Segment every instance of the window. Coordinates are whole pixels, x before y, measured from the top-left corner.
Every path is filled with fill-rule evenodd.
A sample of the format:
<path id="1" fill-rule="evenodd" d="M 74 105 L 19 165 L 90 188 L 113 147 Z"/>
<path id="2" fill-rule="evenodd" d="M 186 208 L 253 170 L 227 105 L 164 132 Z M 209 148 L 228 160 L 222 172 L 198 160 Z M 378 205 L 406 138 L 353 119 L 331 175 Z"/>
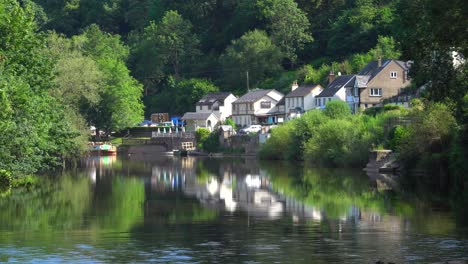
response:
<path id="1" fill-rule="evenodd" d="M 368 104 L 365 104 L 365 108 L 368 108 Z"/>
<path id="2" fill-rule="evenodd" d="M 200 110 L 202 110 L 202 106 L 200 104 L 199 109 Z"/>
<path id="3" fill-rule="evenodd" d="M 371 88 L 370 91 L 370 96 L 382 96 L 382 88 Z"/>
<path id="4" fill-rule="evenodd" d="M 263 109 L 267 109 L 271 108 L 271 102 L 269 101 L 263 101 L 265 102 L 261 102 L 261 108 Z"/>
<path id="5" fill-rule="evenodd" d="M 328 102 L 332 101 L 331 100 L 331 98 L 328 98 Z"/>
<path id="6" fill-rule="evenodd" d="M 250 104 L 250 110 L 253 110 L 253 104 Z"/>
<path id="7" fill-rule="evenodd" d="M 212 106 L 213 105 L 208 105 L 208 110 L 211 110 Z"/>
<path id="8" fill-rule="evenodd" d="M 396 71 L 392 71 L 390 74 L 390 78 L 394 79 L 397 78 L 397 72 Z"/>

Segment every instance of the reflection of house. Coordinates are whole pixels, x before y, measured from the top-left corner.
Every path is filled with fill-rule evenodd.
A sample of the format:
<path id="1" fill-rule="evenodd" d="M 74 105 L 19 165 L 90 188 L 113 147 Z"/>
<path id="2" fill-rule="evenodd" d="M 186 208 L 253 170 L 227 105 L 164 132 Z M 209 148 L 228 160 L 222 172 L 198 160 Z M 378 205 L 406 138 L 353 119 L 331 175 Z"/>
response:
<path id="1" fill-rule="evenodd" d="M 213 113 L 209 112 L 210 113 L 202 113 L 186 112 L 182 118 L 186 123 L 186 131 L 195 131 L 199 128 L 206 128 L 212 131 L 219 121 L 218 117 Z"/>
<path id="2" fill-rule="evenodd" d="M 295 82 L 292 86 L 292 91 L 285 96 L 285 114 L 288 119 L 292 119 L 300 116 L 304 112 L 316 108 L 315 101 L 315 97 L 320 94 L 324 90 L 321 86 L 316 84 L 300 86 Z"/>
<path id="3" fill-rule="evenodd" d="M 232 112 L 232 103 L 238 98 L 231 93 L 227 92 L 219 92 L 215 93 L 210 93 L 205 95 L 197 102 L 196 107 L 196 113 L 214 113 L 218 117 L 220 121 L 224 121 L 227 118 L 231 116 Z"/>
<path id="4" fill-rule="evenodd" d="M 364 109 L 375 106 L 382 103 L 384 99 L 390 98 L 400 94 L 402 89 L 410 85 L 410 82 L 408 72 L 411 62 L 406 62 L 395 60 L 383 60 L 379 59 L 379 60 L 371 62 L 364 67 L 358 74 L 355 86 L 359 94 L 359 108 Z"/>
<path id="5" fill-rule="evenodd" d="M 256 124 L 267 123 L 269 117 L 276 117 L 274 114 L 276 104 L 283 98 L 283 94 L 275 90 L 271 89 L 269 90 L 255 90 L 248 93 L 233 102 L 232 107 L 232 117 L 235 123 L 241 126 L 247 126 L 252 124 Z M 270 120 L 275 124 L 278 120 Z"/>
<path id="6" fill-rule="evenodd" d="M 354 99 L 351 101 L 348 101 L 352 99 L 345 96 L 353 90 L 354 86 L 355 75 L 342 75 L 338 74 L 338 76 L 335 80 L 334 74 L 332 72 L 329 77 L 329 84 L 320 94 L 316 96 L 315 103 L 317 107 L 322 108 L 329 102 L 333 100 L 339 100 L 350 103 L 354 103 Z"/>

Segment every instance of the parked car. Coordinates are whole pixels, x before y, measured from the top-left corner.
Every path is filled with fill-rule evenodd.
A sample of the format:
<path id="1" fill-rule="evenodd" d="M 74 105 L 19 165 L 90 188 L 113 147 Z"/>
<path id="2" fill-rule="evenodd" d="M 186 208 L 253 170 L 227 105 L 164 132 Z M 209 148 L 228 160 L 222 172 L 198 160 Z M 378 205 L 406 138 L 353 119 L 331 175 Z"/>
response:
<path id="1" fill-rule="evenodd" d="M 252 133 L 257 133 L 261 131 L 262 127 L 261 125 L 251 125 L 249 126 L 244 128 L 240 130 L 240 132 L 245 134 Z"/>

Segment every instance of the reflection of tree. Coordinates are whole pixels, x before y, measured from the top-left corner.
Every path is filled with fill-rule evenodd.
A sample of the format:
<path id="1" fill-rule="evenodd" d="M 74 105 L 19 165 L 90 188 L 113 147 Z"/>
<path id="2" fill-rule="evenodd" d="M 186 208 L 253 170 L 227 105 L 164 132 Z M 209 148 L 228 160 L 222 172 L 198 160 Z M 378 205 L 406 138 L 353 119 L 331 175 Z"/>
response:
<path id="1" fill-rule="evenodd" d="M 385 203 L 383 195 L 374 191 L 370 190 L 368 179 L 358 171 L 348 170 L 338 170 L 305 168 L 298 171 L 297 167 L 292 168 L 284 165 L 279 166 L 277 165 L 266 164 L 264 165 L 270 176 L 273 188 L 283 194 L 303 202 L 308 205 L 318 208 L 326 213 L 327 217 L 338 218 L 347 215 L 351 207 L 357 207 L 363 210 L 370 210 L 381 213 L 385 212 Z"/>
<path id="2" fill-rule="evenodd" d="M 15 190 L 11 196 L 5 199 L 0 199 L 0 227 L 10 230 L 28 230 L 32 231 L 55 230 L 67 230 L 82 226 L 82 216 L 89 207 L 90 203 L 90 185 L 88 177 L 75 178 L 68 175 L 51 179 L 42 179 L 39 187 L 29 191 L 19 189 Z"/>
<path id="3" fill-rule="evenodd" d="M 143 181 L 139 179 L 126 177 L 114 177 L 102 183 L 111 187 L 108 192 L 96 192 L 93 210 L 93 214 L 99 216 L 90 224 L 100 229 L 109 229 L 121 231 L 128 231 L 136 224 L 143 219 L 143 206 L 145 197 Z"/>

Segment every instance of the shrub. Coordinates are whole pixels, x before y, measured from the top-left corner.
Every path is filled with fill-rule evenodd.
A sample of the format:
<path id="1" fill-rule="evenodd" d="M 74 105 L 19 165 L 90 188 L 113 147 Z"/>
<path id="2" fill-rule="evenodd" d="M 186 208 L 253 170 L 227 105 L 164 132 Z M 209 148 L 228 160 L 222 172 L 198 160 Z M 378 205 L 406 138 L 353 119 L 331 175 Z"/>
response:
<path id="1" fill-rule="evenodd" d="M 203 144 L 207 139 L 210 135 L 210 131 L 208 129 L 204 128 L 200 128 L 196 130 L 195 135 L 196 140 L 197 144 L 197 148 L 202 149 L 203 149 Z"/>
<path id="2" fill-rule="evenodd" d="M 265 144 L 262 145 L 259 154 L 261 158 L 266 159 L 271 159 L 275 160 L 284 159 L 287 157 L 285 155 L 292 142 L 291 139 L 290 132 L 293 128 L 292 122 L 289 122 L 275 128 L 271 129 L 271 135 Z"/>
<path id="3" fill-rule="evenodd" d="M 12 179 L 11 173 L 5 170 L 0 170 L 0 194 L 2 194 L 8 192 L 11 188 L 13 177 Z"/>
<path id="4" fill-rule="evenodd" d="M 327 103 L 325 108 L 323 112 L 327 116 L 333 119 L 345 118 L 346 117 L 351 115 L 351 110 L 348 104 L 345 102 L 337 100 L 335 100 Z"/>
<path id="5" fill-rule="evenodd" d="M 373 142 L 373 138 L 371 134 L 362 129 L 362 125 L 350 120 L 331 120 L 319 127 L 316 134 L 314 134 L 306 144 L 305 149 L 305 159 L 316 164 L 330 166 L 361 166 L 366 162 L 369 149 Z"/>

